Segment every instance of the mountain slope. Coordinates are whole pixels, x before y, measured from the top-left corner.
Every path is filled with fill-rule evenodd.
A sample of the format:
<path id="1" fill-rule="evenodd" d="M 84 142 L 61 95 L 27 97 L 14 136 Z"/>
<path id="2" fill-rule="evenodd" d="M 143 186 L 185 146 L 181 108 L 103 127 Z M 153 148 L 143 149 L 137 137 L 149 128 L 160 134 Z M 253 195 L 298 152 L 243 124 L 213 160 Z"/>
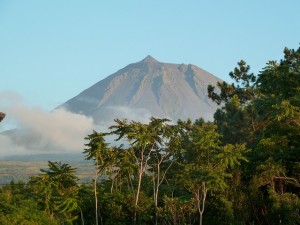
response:
<path id="1" fill-rule="evenodd" d="M 175 121 L 180 118 L 185 119 L 189 118 L 194 119 L 201 117 L 207 120 L 212 120 L 213 114 L 218 106 L 207 97 L 207 85 L 211 84 L 215 85 L 217 81 L 222 81 L 209 73 L 194 65 L 163 63 L 158 61 L 150 56 L 139 62 L 131 64 L 102 80 L 85 90 L 81 93 L 60 106 L 72 112 L 84 114 L 88 116 L 92 116 L 96 122 L 102 122 L 111 121 L 115 118 L 125 118 L 137 120 L 147 120 L 150 116 L 163 117 L 168 117 Z"/>

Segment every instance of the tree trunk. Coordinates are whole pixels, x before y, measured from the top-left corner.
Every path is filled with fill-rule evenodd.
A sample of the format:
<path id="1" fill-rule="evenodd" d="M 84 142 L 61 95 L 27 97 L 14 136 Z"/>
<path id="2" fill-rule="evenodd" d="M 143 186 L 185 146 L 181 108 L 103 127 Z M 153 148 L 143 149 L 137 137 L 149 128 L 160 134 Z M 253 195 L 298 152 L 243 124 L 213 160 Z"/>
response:
<path id="1" fill-rule="evenodd" d="M 205 207 L 205 204 L 207 192 L 206 186 L 204 181 L 202 184 L 202 207 L 200 217 L 200 223 L 198 224 L 202 225 L 202 223 L 203 215 Z"/>
<path id="2" fill-rule="evenodd" d="M 135 202 L 135 207 L 138 205 L 139 198 L 141 186 L 141 184 L 143 172 L 142 168 L 140 172 L 139 170 L 139 177 L 137 190 Z M 137 208 L 135 208 L 134 219 L 133 225 L 134 223 L 134 225 L 136 224 L 137 214 L 136 209 Z"/>
<path id="3" fill-rule="evenodd" d="M 137 191 L 135 203 L 136 207 L 138 204 L 139 198 L 141 186 L 141 184 L 143 172 L 141 172 L 143 171 L 139 172 L 139 177 Z"/>
<path id="4" fill-rule="evenodd" d="M 80 212 L 81 216 L 82 225 L 84 225 L 84 218 L 83 213 L 81 208 L 79 207 L 80 208 Z"/>
<path id="5" fill-rule="evenodd" d="M 97 179 L 98 171 L 97 173 L 98 167 L 98 162 L 96 162 L 95 174 L 94 183 L 94 188 L 95 204 L 95 213 L 96 225 L 98 225 L 98 207 L 97 192 Z"/>
<path id="6" fill-rule="evenodd" d="M 155 211 L 155 225 L 159 224 L 158 223 L 158 216 L 157 212 L 158 204 L 158 196 L 160 181 L 160 165 L 158 162 L 157 169 L 157 180 L 155 183 L 155 175 L 153 179 L 154 185 L 154 195 Z"/>
<path id="7" fill-rule="evenodd" d="M 113 191 L 114 183 L 114 179 L 110 179 L 112 180 L 111 183 L 112 181 L 111 185 L 110 192 L 112 195 Z"/>
<path id="8" fill-rule="evenodd" d="M 200 225 L 202 225 L 202 221 L 203 215 L 204 214 L 200 213 L 199 224 Z"/>
<path id="9" fill-rule="evenodd" d="M 197 202 L 197 206 L 199 214 L 199 225 L 202 225 L 204 209 L 205 209 L 205 204 L 207 192 L 206 186 L 204 181 L 203 183 L 202 181 L 201 190 L 199 188 L 198 190 L 194 192 L 196 201 Z M 200 193 L 201 191 L 201 195 Z"/>

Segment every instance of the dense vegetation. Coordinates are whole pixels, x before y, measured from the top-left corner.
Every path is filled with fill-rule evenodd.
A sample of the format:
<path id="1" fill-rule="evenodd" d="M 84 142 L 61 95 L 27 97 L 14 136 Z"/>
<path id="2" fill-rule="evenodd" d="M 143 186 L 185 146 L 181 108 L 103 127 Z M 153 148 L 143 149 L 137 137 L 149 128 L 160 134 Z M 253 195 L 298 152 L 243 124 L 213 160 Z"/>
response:
<path id="1" fill-rule="evenodd" d="M 59 162 L 49 162 L 48 169 L 43 169 L 41 175 L 31 177 L 27 184 L 14 182 L 0 189 L 0 220 L 2 224 L 146 224 L 176 225 L 191 224 L 229 225 L 256 224 L 278 224 L 293 225 L 300 224 L 300 110 L 300 49 L 284 49 L 284 57 L 280 62 L 270 61 L 257 76 L 249 72 L 250 68 L 244 61 L 240 61 L 234 71 L 228 75 L 235 81 L 231 84 L 225 83 L 218 83 L 219 92 L 212 86 L 208 87 L 209 98 L 223 106 L 214 114 L 214 122 L 206 122 L 201 119 L 194 121 L 179 121 L 173 125 L 166 119 L 152 118 L 147 125 L 134 121 L 116 120 L 109 133 L 94 132 L 86 137 L 87 142 L 84 152 L 85 159 L 95 161 L 95 174 L 93 182 L 79 185 L 73 168 L 67 164 Z M 106 143 L 106 136 L 113 136 L 116 140 L 113 145 Z"/>

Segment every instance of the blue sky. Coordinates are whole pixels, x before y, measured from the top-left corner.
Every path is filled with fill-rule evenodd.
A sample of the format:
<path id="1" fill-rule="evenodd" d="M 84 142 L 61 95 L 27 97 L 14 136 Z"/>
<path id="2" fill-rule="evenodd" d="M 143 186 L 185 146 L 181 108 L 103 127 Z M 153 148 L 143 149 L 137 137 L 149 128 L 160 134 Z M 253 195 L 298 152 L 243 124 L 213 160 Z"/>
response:
<path id="1" fill-rule="evenodd" d="M 156 59 L 163 62 L 194 64 L 223 79 L 228 80 L 228 74 L 240 59 L 244 59 L 251 67 L 253 72 L 257 73 L 263 67 L 268 60 L 279 59 L 283 56 L 282 52 L 284 47 L 298 49 L 300 41 L 300 0 L 254 0 L 250 1 L 234 0 L 220 1 L 214 0 L 189 0 L 183 1 L 171 0 L 149 0 L 105 1 L 53 0 L 49 1 L 41 0 L 0 0 L 0 92 L 7 91 L 19 94 L 28 105 L 50 110 L 78 94 L 93 84 L 131 63 L 139 61 L 148 55 L 152 55 Z"/>

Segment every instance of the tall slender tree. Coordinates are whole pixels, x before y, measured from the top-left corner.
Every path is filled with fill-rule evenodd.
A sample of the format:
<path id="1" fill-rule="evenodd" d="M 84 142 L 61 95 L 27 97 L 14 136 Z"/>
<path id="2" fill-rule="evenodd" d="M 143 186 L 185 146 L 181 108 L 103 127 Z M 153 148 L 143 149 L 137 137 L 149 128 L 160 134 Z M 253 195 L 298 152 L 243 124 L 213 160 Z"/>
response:
<path id="1" fill-rule="evenodd" d="M 133 121 L 129 122 L 126 120 L 115 120 L 116 124 L 110 127 L 112 134 L 117 135 L 117 141 L 126 138 L 124 139 L 130 143 L 127 150 L 131 152 L 138 171 L 137 178 L 137 185 L 135 195 L 135 210 L 134 214 L 133 223 L 136 224 L 137 222 L 137 209 L 139 201 L 141 190 L 142 181 L 146 171 L 149 169 L 149 161 L 153 152 L 161 146 L 163 145 L 163 130 L 164 124 L 169 120 L 165 119 L 161 119 L 151 118 L 149 124 L 141 124 L 143 123 Z"/>
<path id="2" fill-rule="evenodd" d="M 95 213 L 96 225 L 98 225 L 98 212 L 99 214 L 98 207 L 98 201 L 97 186 L 97 182 L 99 174 L 102 175 L 107 165 L 110 161 L 111 160 L 108 156 L 108 149 L 109 151 L 108 145 L 105 141 L 103 133 L 99 133 L 95 131 L 93 131 L 93 133 L 84 138 L 89 141 L 85 146 L 87 146 L 86 147 L 83 153 L 85 154 L 85 159 L 88 160 L 94 160 L 95 164 L 94 186 L 95 208 Z M 102 218 L 100 213 L 101 224 L 102 224 Z"/>

